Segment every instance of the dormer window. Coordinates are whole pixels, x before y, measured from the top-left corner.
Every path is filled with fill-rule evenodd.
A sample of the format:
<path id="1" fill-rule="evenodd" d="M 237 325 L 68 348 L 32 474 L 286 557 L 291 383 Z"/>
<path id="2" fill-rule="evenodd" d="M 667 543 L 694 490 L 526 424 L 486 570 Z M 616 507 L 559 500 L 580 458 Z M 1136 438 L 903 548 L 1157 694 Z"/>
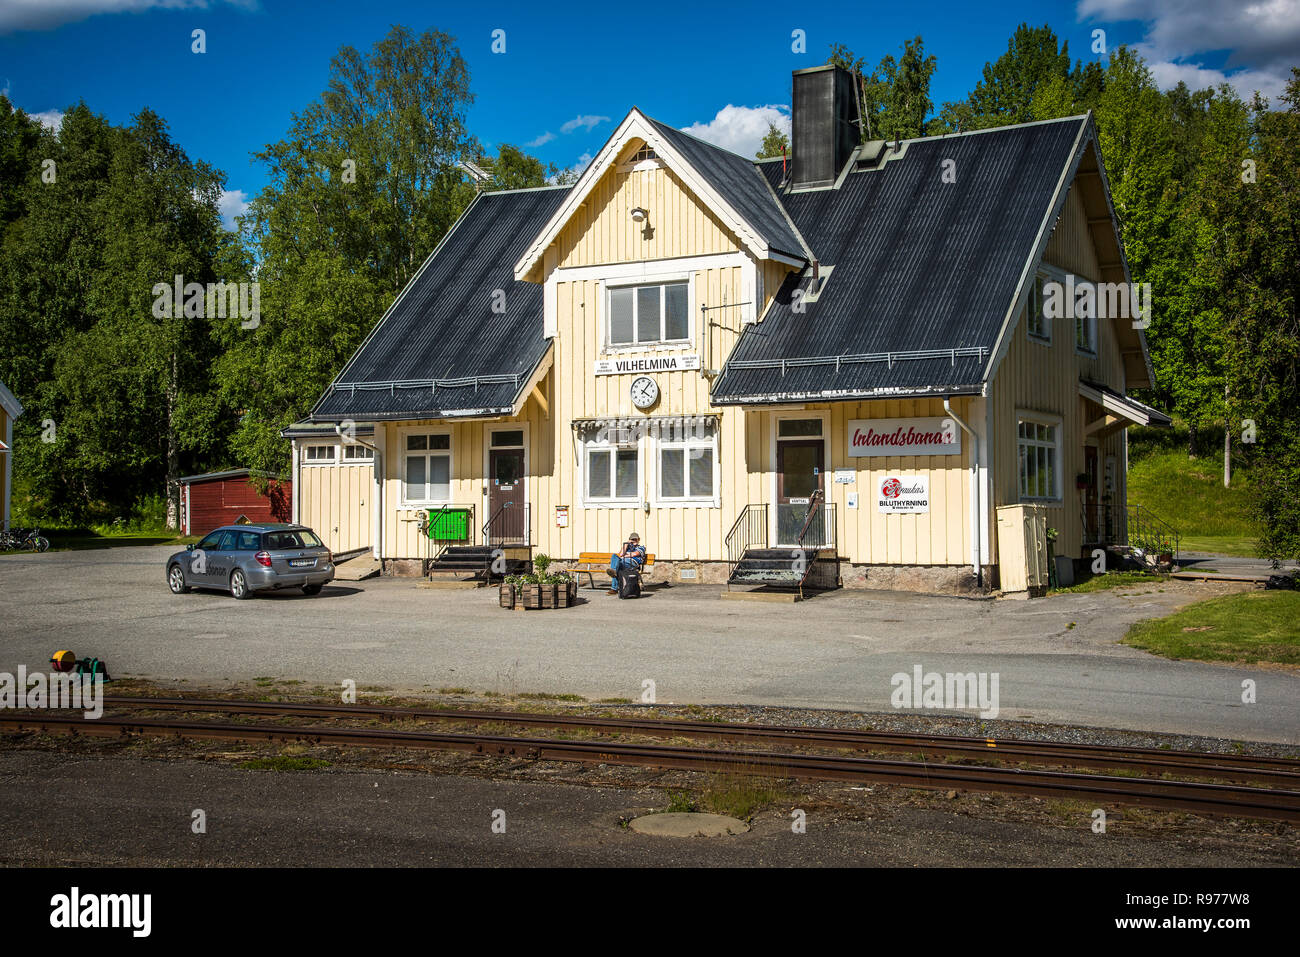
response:
<path id="1" fill-rule="evenodd" d="M 662 163 L 655 150 L 648 144 L 643 143 L 621 166 L 622 171 L 638 171 L 661 168 Z"/>

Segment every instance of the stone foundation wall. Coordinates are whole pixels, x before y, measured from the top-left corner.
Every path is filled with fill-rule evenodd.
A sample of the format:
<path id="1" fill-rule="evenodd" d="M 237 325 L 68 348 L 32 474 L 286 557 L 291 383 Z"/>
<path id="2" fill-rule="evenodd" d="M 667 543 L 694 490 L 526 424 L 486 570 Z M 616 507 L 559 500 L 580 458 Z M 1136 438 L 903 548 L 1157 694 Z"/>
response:
<path id="1" fill-rule="evenodd" d="M 843 588 L 855 590 L 890 590 L 933 594 L 982 596 L 993 593 L 997 581 L 996 566 L 986 566 L 984 570 L 984 586 L 980 587 L 969 566 L 914 566 L 857 564 L 841 560 L 839 572 Z M 663 560 L 655 563 L 645 580 L 647 584 L 698 585 L 722 586 L 726 584 L 729 571 L 728 563 L 723 561 L 685 561 Z M 424 559 L 384 559 L 382 565 L 382 575 L 399 577 L 421 577 L 424 573 Z M 551 571 L 570 571 L 576 563 L 575 559 L 564 560 L 556 559 L 551 566 Z M 602 570 L 593 573 L 598 585 L 607 579 Z M 580 581 L 586 585 L 585 572 Z"/>

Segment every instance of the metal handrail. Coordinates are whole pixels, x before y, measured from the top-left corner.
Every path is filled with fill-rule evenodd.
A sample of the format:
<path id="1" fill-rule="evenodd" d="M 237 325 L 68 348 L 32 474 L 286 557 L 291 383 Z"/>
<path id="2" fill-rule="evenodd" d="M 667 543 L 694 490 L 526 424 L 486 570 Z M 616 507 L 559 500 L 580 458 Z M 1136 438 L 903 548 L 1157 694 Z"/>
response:
<path id="1" fill-rule="evenodd" d="M 1168 522 L 1156 516 L 1149 510 L 1138 504 L 1129 507 L 1127 544 L 1143 547 L 1153 540 L 1172 543 L 1171 554 L 1176 560 L 1181 544 L 1181 536 L 1178 530 Z"/>
<path id="2" fill-rule="evenodd" d="M 767 504 L 749 504 L 742 509 L 725 539 L 725 544 L 728 554 L 728 582 L 744 554 L 748 549 L 756 547 L 766 547 L 768 531 Z"/>
<path id="3" fill-rule="evenodd" d="M 503 513 L 517 504 L 513 500 L 505 503 L 492 514 L 482 528 L 483 540 L 485 545 L 493 545 L 493 540 L 492 528 Z M 530 509 L 528 503 L 523 503 L 522 540 L 517 542 L 510 542 L 505 544 L 531 545 L 531 530 L 529 518 Z"/>
<path id="4" fill-rule="evenodd" d="M 805 536 L 819 507 L 824 503 L 824 492 L 820 488 L 813 491 L 809 501 L 809 507 L 802 527 L 796 540 L 798 547 L 802 548 Z"/>

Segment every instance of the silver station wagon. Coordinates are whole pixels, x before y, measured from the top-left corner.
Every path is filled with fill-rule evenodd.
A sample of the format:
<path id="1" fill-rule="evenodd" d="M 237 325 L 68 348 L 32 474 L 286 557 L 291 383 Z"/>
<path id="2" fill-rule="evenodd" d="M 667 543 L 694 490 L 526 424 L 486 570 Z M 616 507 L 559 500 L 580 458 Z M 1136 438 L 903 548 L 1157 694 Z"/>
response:
<path id="1" fill-rule="evenodd" d="M 331 552 L 310 528 L 293 524 L 262 523 L 258 524 L 223 526 L 206 535 L 199 543 L 173 555 L 167 561 L 167 582 L 174 594 L 188 593 L 193 587 L 226 590 L 236 599 L 247 599 L 257 592 L 298 587 L 308 596 L 319 594 L 324 584 L 334 579 L 335 570 Z"/>

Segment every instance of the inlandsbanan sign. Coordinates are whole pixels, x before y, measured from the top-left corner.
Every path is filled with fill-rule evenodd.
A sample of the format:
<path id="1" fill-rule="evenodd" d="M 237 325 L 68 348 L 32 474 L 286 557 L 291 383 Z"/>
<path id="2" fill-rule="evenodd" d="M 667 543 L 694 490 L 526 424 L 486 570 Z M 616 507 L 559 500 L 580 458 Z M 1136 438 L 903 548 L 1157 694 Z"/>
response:
<path id="1" fill-rule="evenodd" d="M 638 374 L 662 372 L 691 371 L 700 369 L 700 358 L 698 354 L 655 356 L 631 356 L 624 358 L 595 360 L 594 375 Z"/>
<path id="2" fill-rule="evenodd" d="M 848 423 L 848 455 L 853 457 L 920 455 L 953 455 L 961 453 L 961 433 L 953 419 L 944 417 L 914 418 L 851 420 Z"/>

